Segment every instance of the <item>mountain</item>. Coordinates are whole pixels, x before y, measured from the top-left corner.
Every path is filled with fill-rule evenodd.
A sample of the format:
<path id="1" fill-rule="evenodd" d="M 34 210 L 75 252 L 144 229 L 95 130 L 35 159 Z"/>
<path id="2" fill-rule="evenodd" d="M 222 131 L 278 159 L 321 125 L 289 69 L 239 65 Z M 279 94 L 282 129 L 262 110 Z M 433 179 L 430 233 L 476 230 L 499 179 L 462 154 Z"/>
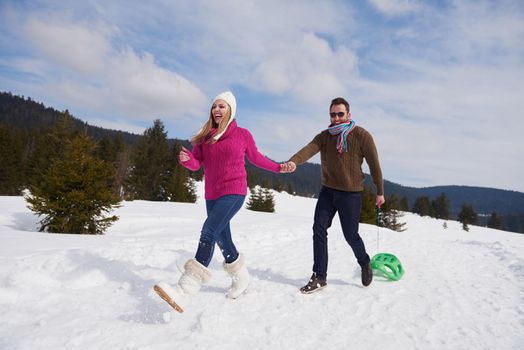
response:
<path id="1" fill-rule="evenodd" d="M 495 211 L 499 214 L 506 215 L 517 215 L 524 212 L 524 193 L 520 192 L 491 188 L 453 185 L 447 186 L 439 186 L 419 188 L 405 186 L 385 180 L 384 186 L 386 194 L 395 194 L 400 197 L 406 196 L 411 207 L 417 198 L 422 196 L 426 196 L 431 200 L 444 193 L 450 201 L 450 211 L 453 213 L 458 213 L 464 203 L 471 204 L 477 213 L 487 215 Z M 371 176 L 366 175 L 366 186 L 372 186 Z"/>
<path id="2" fill-rule="evenodd" d="M 464 203 L 471 205 L 478 214 L 483 215 L 489 215 L 494 211 L 501 215 L 519 215 L 524 213 L 524 193 L 520 192 L 492 188 L 465 186 L 453 185 L 428 187 L 420 188 L 405 186 L 384 179 L 384 188 L 386 195 L 390 195 L 395 194 L 398 198 L 407 197 L 410 209 L 418 197 L 425 196 L 432 200 L 444 193 L 450 201 L 450 212 L 455 215 L 460 212 L 461 208 Z M 291 174 L 273 174 L 258 170 L 253 166 L 248 164 L 247 168 L 258 175 L 261 181 L 267 180 L 271 183 L 284 182 L 291 182 L 297 195 L 311 197 L 317 197 L 321 187 L 320 178 L 321 169 L 319 164 L 307 163 L 298 167 L 296 172 Z M 374 185 L 369 174 L 365 174 L 365 186 L 374 189 Z"/>
<path id="3" fill-rule="evenodd" d="M 514 216 L 517 223 L 524 221 L 517 216 L 523 216 L 524 210 L 524 193 L 490 188 L 463 186 L 440 186 L 421 188 L 409 187 L 385 180 L 385 191 L 387 195 L 395 194 L 400 198 L 407 197 L 410 208 L 419 196 L 427 196 L 431 200 L 444 192 L 450 201 L 450 212 L 455 215 L 459 212 L 463 202 L 472 205 L 475 211 L 482 215 L 488 215 L 495 211 L 500 215 Z M 0 123 L 12 127 L 27 131 L 49 127 L 55 122 L 59 115 L 63 113 L 48 107 L 31 99 L 13 95 L 8 92 L 0 92 Z M 262 184 L 266 182 L 275 188 L 279 187 L 284 190 L 289 190 L 286 186 L 290 185 L 297 195 L 309 197 L 316 197 L 320 189 L 320 164 L 307 163 L 299 167 L 295 173 L 289 174 L 275 174 L 260 170 L 247 163 L 247 169 L 250 177 L 255 178 L 255 182 Z M 114 137 L 121 134 L 128 144 L 134 144 L 140 136 L 127 132 L 115 130 L 110 130 L 88 124 L 77 118 L 73 117 L 75 123 L 78 128 L 86 128 L 91 136 L 96 139 L 100 139 L 105 136 Z M 366 175 L 365 186 L 373 188 L 370 176 Z M 521 224 L 516 224 L 508 229 L 522 231 Z M 187 147 L 190 145 L 188 140 L 177 140 Z M 383 170 L 387 175 L 387 169 Z"/>
<path id="4" fill-rule="evenodd" d="M 64 113 L 45 106 L 41 103 L 34 101 L 30 97 L 26 98 L 19 96 L 13 95 L 9 92 L 0 92 L 0 123 L 10 127 L 14 127 L 24 131 L 28 131 L 48 128 L 54 124 L 60 115 Z M 86 128 L 89 135 L 95 139 L 100 140 L 105 136 L 114 137 L 117 135 L 121 135 L 127 144 L 134 144 L 138 139 L 139 135 L 134 134 L 124 131 L 107 129 L 90 125 L 72 115 L 74 126 L 79 129 Z"/>

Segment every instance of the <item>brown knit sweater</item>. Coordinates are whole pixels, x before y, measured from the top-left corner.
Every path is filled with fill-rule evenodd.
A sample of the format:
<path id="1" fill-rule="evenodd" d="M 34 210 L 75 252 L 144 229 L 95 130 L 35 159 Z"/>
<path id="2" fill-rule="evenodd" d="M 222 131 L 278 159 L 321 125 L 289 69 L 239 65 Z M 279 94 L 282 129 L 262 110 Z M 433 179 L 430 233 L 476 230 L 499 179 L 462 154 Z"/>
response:
<path id="1" fill-rule="evenodd" d="M 378 195 L 384 195 L 383 180 L 377 151 L 372 137 L 370 133 L 363 128 L 357 126 L 347 135 L 347 144 L 348 148 L 347 152 L 339 153 L 336 147 L 337 136 L 330 135 L 327 129 L 316 135 L 313 140 L 289 159 L 298 165 L 305 162 L 319 152 L 321 156 L 321 181 L 323 186 L 339 190 L 355 192 L 363 190 L 364 175 L 362 171 L 362 167 L 363 159 L 365 159 L 369 167 Z"/>

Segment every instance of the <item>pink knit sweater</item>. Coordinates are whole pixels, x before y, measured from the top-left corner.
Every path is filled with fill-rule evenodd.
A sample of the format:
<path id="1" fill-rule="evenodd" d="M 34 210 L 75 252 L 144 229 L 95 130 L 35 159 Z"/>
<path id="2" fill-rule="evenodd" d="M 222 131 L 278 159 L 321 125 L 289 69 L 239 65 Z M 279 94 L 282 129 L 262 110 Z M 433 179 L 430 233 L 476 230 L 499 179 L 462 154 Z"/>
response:
<path id="1" fill-rule="evenodd" d="M 247 195 L 247 177 L 245 167 L 245 155 L 247 155 L 248 160 L 257 167 L 277 173 L 280 171 L 280 165 L 268 159 L 259 152 L 252 136 L 248 130 L 243 128 L 238 127 L 236 121 L 233 120 L 226 131 L 216 143 L 212 144 L 205 143 L 194 145 L 188 161 L 181 163 L 183 166 L 192 171 L 198 171 L 202 165 L 204 167 L 205 185 L 205 200 L 213 200 L 225 195 L 232 194 Z"/>

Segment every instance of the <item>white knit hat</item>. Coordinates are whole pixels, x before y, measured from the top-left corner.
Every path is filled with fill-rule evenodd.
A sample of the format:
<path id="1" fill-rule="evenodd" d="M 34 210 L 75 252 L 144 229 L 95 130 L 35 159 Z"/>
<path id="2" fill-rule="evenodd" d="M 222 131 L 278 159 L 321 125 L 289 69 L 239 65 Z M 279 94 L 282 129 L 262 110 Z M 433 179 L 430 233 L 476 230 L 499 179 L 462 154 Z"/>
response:
<path id="1" fill-rule="evenodd" d="M 212 103 L 214 103 L 218 100 L 223 100 L 228 103 L 231 108 L 231 119 L 235 119 L 234 118 L 236 114 L 236 99 L 232 92 L 230 91 L 226 91 L 217 95 L 214 99 Z"/>
<path id="2" fill-rule="evenodd" d="M 230 91 L 226 91 L 219 94 L 214 98 L 213 103 L 214 103 L 218 100 L 222 100 L 226 102 L 230 106 L 231 110 L 231 116 L 226 127 L 223 132 L 214 136 L 214 139 L 217 140 L 224 134 L 228 127 L 231 122 L 232 122 L 236 115 L 236 99 L 232 92 Z"/>

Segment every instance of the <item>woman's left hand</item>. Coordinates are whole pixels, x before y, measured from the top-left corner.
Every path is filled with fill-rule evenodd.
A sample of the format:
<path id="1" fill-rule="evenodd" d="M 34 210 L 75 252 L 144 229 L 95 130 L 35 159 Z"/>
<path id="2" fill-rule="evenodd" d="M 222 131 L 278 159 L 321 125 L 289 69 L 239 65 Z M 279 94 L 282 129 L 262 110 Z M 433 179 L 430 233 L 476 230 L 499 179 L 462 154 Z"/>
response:
<path id="1" fill-rule="evenodd" d="M 184 147 L 182 147 L 182 150 L 180 152 L 178 157 L 180 162 L 183 163 L 189 160 L 190 158 L 188 152 L 189 154 L 189 150 L 188 150 Z"/>

